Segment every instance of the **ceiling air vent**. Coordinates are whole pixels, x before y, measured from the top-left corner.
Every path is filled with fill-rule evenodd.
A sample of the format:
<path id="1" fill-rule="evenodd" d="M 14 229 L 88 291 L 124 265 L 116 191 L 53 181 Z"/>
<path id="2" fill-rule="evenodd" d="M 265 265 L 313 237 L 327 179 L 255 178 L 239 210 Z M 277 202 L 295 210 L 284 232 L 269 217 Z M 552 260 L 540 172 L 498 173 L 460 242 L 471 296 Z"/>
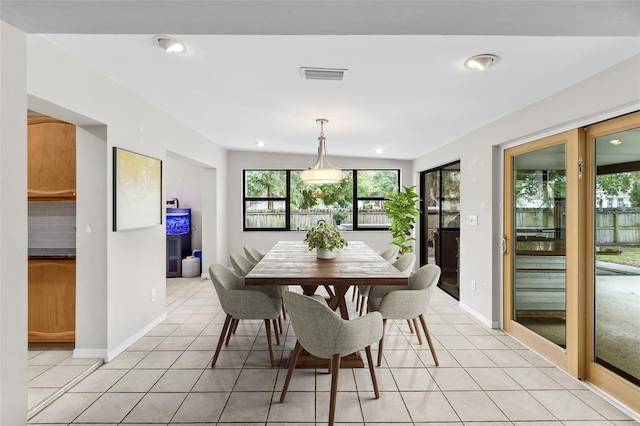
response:
<path id="1" fill-rule="evenodd" d="M 306 79 L 319 80 L 343 80 L 344 73 L 348 70 L 347 69 L 325 68 L 319 68 L 301 67 L 301 72 L 302 78 Z"/>

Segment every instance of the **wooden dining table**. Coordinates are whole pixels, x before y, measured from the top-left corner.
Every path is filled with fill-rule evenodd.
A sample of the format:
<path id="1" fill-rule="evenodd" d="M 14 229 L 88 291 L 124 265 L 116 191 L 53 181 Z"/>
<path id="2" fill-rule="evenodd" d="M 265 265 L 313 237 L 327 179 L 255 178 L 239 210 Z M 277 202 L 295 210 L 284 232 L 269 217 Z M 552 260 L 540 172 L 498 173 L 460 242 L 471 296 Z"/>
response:
<path id="1" fill-rule="evenodd" d="M 404 286 L 408 285 L 408 277 L 398 270 L 362 241 L 349 241 L 347 246 L 339 251 L 334 259 L 317 259 L 315 250 L 310 251 L 306 243 L 299 241 L 279 241 L 250 272 L 245 278 L 246 285 L 300 285 L 305 295 L 313 295 L 320 286 L 327 287 L 329 295 L 328 303 L 331 308 L 339 312 L 343 319 L 349 319 L 345 295 L 352 285 L 365 285 Z M 326 365 L 328 360 L 319 360 L 309 355 L 299 357 L 297 368 L 313 368 Z M 355 368 L 365 366 L 359 354 L 352 354 L 342 359 L 341 364 L 344 368 Z"/>

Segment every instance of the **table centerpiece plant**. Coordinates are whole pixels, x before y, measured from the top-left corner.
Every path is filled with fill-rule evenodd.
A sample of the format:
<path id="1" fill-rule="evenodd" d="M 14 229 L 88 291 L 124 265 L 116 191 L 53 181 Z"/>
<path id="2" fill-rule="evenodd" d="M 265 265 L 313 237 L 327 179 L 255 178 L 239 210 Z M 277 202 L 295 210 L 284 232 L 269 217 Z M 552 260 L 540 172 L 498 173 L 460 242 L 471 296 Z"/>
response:
<path id="1" fill-rule="evenodd" d="M 348 245 L 347 240 L 343 238 L 339 228 L 335 225 L 327 222 L 321 219 L 307 233 L 304 240 L 310 250 L 316 249 L 317 257 L 321 259 L 331 259 L 335 258 L 337 249 L 341 249 Z"/>

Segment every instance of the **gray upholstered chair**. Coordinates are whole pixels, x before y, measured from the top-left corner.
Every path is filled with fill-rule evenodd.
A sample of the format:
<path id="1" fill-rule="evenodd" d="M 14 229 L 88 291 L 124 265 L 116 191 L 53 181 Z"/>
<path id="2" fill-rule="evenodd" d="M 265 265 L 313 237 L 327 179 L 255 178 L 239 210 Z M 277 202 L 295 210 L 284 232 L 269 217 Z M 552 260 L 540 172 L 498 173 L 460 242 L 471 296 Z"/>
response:
<path id="1" fill-rule="evenodd" d="M 265 255 L 262 253 L 257 249 L 253 247 L 245 245 L 243 248 L 245 255 L 247 259 L 255 264 L 257 264 Z"/>
<path id="2" fill-rule="evenodd" d="M 370 312 L 379 312 L 383 318 L 383 336 L 380 340 L 377 365 L 381 366 L 384 340 L 384 330 L 387 319 L 412 320 L 419 343 L 422 344 L 417 318 L 419 318 L 433 357 L 436 367 L 439 363 L 436 354 L 423 314 L 427 308 L 441 273 L 440 267 L 433 264 L 426 264 L 417 271 L 410 275 L 408 287 L 397 287 L 385 294 L 380 298 L 376 298 L 372 288 L 368 301 L 368 308 Z"/>
<path id="3" fill-rule="evenodd" d="M 386 260 L 390 262 L 392 262 L 396 260 L 399 250 L 399 246 L 395 245 L 391 245 L 390 247 L 381 252 L 380 251 L 380 256 L 384 258 Z"/>
<path id="4" fill-rule="evenodd" d="M 246 276 L 255 266 L 257 262 L 253 262 L 248 259 L 243 255 L 239 253 L 232 253 L 230 256 L 230 261 L 234 270 L 236 274 L 242 277 Z"/>
<path id="5" fill-rule="evenodd" d="M 341 357 L 355 352 L 365 348 L 370 372 L 373 383 L 375 398 L 379 398 L 379 393 L 375 371 L 371 354 L 370 345 L 382 337 L 382 316 L 378 313 L 373 313 L 351 320 L 345 320 L 331 310 L 324 299 L 319 296 L 308 296 L 288 291 L 284 291 L 283 295 L 289 311 L 291 324 L 296 335 L 297 341 L 290 360 L 287 374 L 279 402 L 284 402 L 287 391 L 299 355 L 303 348 L 314 356 L 325 359 L 330 359 L 330 370 L 332 375 L 329 416 L 329 425 L 334 425 L 336 397 Z"/>
<path id="6" fill-rule="evenodd" d="M 397 289 L 395 286 L 359 286 L 359 291 L 360 293 L 358 310 L 360 315 L 362 315 L 366 298 L 371 297 L 381 298 L 382 296 L 390 291 Z M 416 260 L 416 257 L 414 253 L 405 253 L 392 263 L 393 266 L 405 275 L 410 275 L 414 268 Z M 410 325 L 411 332 L 413 332 L 413 330 Z M 374 296 L 371 296 L 372 292 Z"/>
<path id="7" fill-rule="evenodd" d="M 276 287 L 248 286 L 244 285 L 244 278 L 235 274 L 223 265 L 214 264 L 209 267 L 209 273 L 223 310 L 226 314 L 225 320 L 212 362 L 212 368 L 215 364 L 226 336 L 226 345 L 239 320 L 264 320 L 271 366 L 275 366 L 271 337 L 271 323 L 273 322 L 277 345 L 280 343 L 276 319 L 278 319 L 282 305 L 280 293 Z"/>

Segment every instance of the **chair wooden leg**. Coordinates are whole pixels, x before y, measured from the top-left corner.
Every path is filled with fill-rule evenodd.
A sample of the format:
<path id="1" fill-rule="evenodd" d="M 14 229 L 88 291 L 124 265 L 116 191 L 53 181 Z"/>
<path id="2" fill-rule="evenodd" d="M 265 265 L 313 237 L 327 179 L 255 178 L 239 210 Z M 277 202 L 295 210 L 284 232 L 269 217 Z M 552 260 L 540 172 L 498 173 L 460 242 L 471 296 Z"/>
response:
<path id="1" fill-rule="evenodd" d="M 239 319 L 236 319 L 235 324 L 233 328 L 233 334 L 235 334 L 237 330 L 239 323 Z"/>
<path id="2" fill-rule="evenodd" d="M 356 299 L 356 297 L 358 294 L 358 287 L 354 285 L 353 287 L 352 298 L 351 302 L 353 303 Z"/>
<path id="3" fill-rule="evenodd" d="M 285 306 L 283 297 L 281 297 L 282 303 L 282 315 L 284 320 L 286 320 L 287 319 Z M 282 333 L 282 330 L 281 331 Z"/>
<path id="4" fill-rule="evenodd" d="M 275 362 L 273 348 L 272 349 L 271 331 L 270 320 L 266 319 L 264 320 L 265 324 L 267 340 L 270 359 L 271 365 L 271 367 L 275 367 Z"/>
<path id="5" fill-rule="evenodd" d="M 382 336 L 379 343 L 379 347 L 377 363 L 377 367 L 381 367 L 383 348 L 384 338 L 386 325 L 387 319 L 383 319 L 383 331 Z"/>
<path id="6" fill-rule="evenodd" d="M 412 333 L 414 333 L 414 328 L 412 323 L 410 319 L 407 319 L 408 327 L 409 325 L 410 333 L 414 334 Z"/>
<path id="7" fill-rule="evenodd" d="M 284 334 L 283 333 L 282 316 L 279 316 L 277 320 L 279 328 L 279 330 L 280 334 Z"/>
<path id="8" fill-rule="evenodd" d="M 340 367 L 340 362 L 341 358 L 339 354 L 334 354 L 331 361 L 332 368 L 331 391 L 330 397 L 329 420 L 328 425 L 333 426 L 334 424 L 336 406 L 336 402 L 338 383 Z"/>
<path id="9" fill-rule="evenodd" d="M 370 346 L 367 346 L 365 349 L 366 354 L 370 372 L 373 384 L 375 396 L 376 399 L 380 398 L 379 397 L 379 390 L 372 357 Z"/>
<path id="10" fill-rule="evenodd" d="M 415 331 L 415 333 L 418 339 L 419 344 L 422 345 L 422 338 L 419 330 L 417 317 L 412 320 L 414 325 Z"/>
<path id="11" fill-rule="evenodd" d="M 212 362 L 211 367 L 215 367 L 220 351 L 232 318 L 231 316 L 227 314 L 225 320 L 216 349 Z"/>
<path id="12" fill-rule="evenodd" d="M 300 352 L 302 351 L 302 347 L 298 341 L 297 341 L 290 359 L 288 360 L 289 364 L 287 374 L 283 388 L 281 393 L 280 402 L 284 402 L 289 385 L 290 381 L 298 359 Z"/>
<path id="13" fill-rule="evenodd" d="M 232 334 L 234 333 L 235 328 L 237 328 L 237 324 L 239 323 L 239 320 L 235 319 L 232 319 L 228 330 L 226 338 L 225 345 L 228 345 Z"/>
<path id="14" fill-rule="evenodd" d="M 363 315 L 363 311 L 365 302 L 365 296 L 359 295 L 360 304 L 359 309 L 359 315 L 361 316 Z"/>
<path id="15" fill-rule="evenodd" d="M 277 320 L 273 320 L 274 332 L 276 339 L 276 345 L 280 345 L 280 334 L 278 328 Z"/>
<path id="16" fill-rule="evenodd" d="M 426 322 L 423 315 L 422 314 L 419 316 L 422 326 L 424 332 L 434 360 L 436 366 L 439 366 L 439 362 L 429 333 L 427 327 Z"/>

